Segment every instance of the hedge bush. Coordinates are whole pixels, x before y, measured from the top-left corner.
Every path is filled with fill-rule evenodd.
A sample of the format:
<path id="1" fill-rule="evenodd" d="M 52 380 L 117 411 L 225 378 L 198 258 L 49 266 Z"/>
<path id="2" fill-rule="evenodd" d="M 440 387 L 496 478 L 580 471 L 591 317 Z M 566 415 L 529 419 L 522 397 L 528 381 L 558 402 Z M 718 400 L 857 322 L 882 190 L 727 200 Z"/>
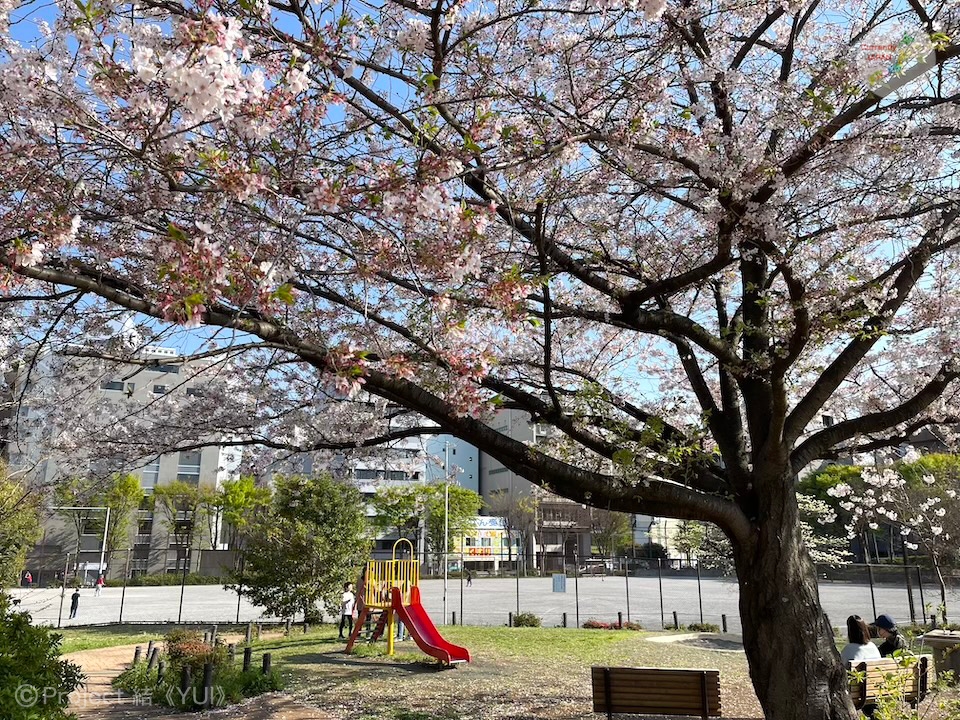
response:
<path id="1" fill-rule="evenodd" d="M 198 631 L 186 629 L 176 629 L 167 634 L 164 643 L 164 656 L 167 666 L 164 676 L 160 678 L 157 666 L 149 670 L 143 661 L 123 673 L 112 682 L 115 688 L 155 703 L 183 710 L 196 710 L 202 708 L 204 699 L 203 678 L 204 665 L 210 661 L 214 666 L 212 705 L 217 708 L 237 703 L 248 697 L 283 689 L 283 680 L 275 669 L 265 676 L 258 669 L 244 672 L 238 662 L 231 663 L 226 649 L 220 642 L 214 647 L 204 644 Z M 191 667 L 191 688 L 185 694 L 180 691 L 180 678 L 183 667 Z"/>
<path id="2" fill-rule="evenodd" d="M 644 628 L 638 623 L 628 621 L 622 623 L 622 626 L 618 626 L 617 622 L 607 623 L 591 619 L 584 622 L 582 626 L 584 629 L 625 630 L 641 631 Z"/>
<path id="3" fill-rule="evenodd" d="M 177 586 L 182 584 L 191 585 L 222 585 L 230 581 L 218 576 L 211 576 L 194 573 L 187 574 L 185 582 L 182 573 L 161 573 L 146 575 L 135 575 L 127 580 L 127 586 Z M 123 585 L 123 578 L 114 578 L 106 581 L 106 587 L 119 587 Z"/>
<path id="4" fill-rule="evenodd" d="M 524 612 L 522 613 L 518 613 L 513 616 L 513 627 L 540 627 L 542 623 L 541 618 L 533 613 Z"/>
<path id="5" fill-rule="evenodd" d="M 69 694 L 81 685 L 83 676 L 78 665 L 60 659 L 61 635 L 43 626 L 32 626 L 30 613 L 14 610 L 9 596 L 0 591 L 0 717 L 4 720 L 65 720 L 72 716 L 66 712 Z"/>

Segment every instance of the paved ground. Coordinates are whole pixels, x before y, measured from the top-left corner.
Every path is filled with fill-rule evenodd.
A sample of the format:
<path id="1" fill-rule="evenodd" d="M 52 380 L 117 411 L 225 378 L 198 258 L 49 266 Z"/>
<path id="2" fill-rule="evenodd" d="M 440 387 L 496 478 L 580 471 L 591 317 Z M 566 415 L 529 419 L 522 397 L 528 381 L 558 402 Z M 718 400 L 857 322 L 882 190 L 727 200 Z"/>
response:
<path id="1" fill-rule="evenodd" d="M 553 593 L 551 578 L 524 578 L 519 583 L 519 610 L 538 614 L 547 626 L 561 625 L 564 612 L 571 627 L 588 619 L 615 620 L 618 613 L 649 628 L 658 628 L 661 617 L 658 578 L 586 577 L 576 581 L 568 577 L 566 593 Z M 729 631 L 740 632 L 737 585 L 729 580 L 704 577 L 699 595 L 696 578 L 664 577 L 662 589 L 664 619 L 671 624 L 674 610 L 683 624 L 699 621 L 701 595 L 704 621 L 720 624 L 722 614 L 727 614 Z M 447 620 L 452 622 L 452 613 L 457 612 L 457 622 L 473 625 L 506 625 L 509 613 L 518 610 L 517 580 L 504 578 L 476 578 L 472 587 L 462 589 L 459 578 L 448 582 L 447 599 Z M 180 613 L 180 587 L 138 587 L 127 589 L 123 604 L 124 622 L 176 622 Z M 187 586 L 184 592 L 183 621 L 231 623 L 237 619 L 237 596 L 217 586 Z M 820 589 L 823 606 L 834 626 L 840 626 L 848 614 L 874 616 L 869 586 L 843 583 L 822 583 Z M 68 621 L 70 594 L 64 598 L 62 627 L 117 622 L 120 616 L 121 588 L 106 588 L 98 599 L 91 589 L 83 589 L 77 620 Z M 23 607 L 30 610 L 38 623 L 57 625 L 61 592 L 52 589 L 34 590 L 17 589 L 12 592 L 23 599 Z M 880 584 L 875 589 L 876 612 L 887 612 L 900 622 L 910 620 L 906 588 Z M 424 606 L 438 625 L 443 617 L 443 581 L 427 579 L 421 583 Z M 240 622 L 262 619 L 260 610 L 244 600 L 240 601 Z M 924 599 L 928 605 L 940 603 L 933 586 L 924 586 Z M 955 608 L 960 604 L 960 593 L 955 590 L 949 598 Z M 913 588 L 917 615 L 921 612 L 919 592 Z"/>

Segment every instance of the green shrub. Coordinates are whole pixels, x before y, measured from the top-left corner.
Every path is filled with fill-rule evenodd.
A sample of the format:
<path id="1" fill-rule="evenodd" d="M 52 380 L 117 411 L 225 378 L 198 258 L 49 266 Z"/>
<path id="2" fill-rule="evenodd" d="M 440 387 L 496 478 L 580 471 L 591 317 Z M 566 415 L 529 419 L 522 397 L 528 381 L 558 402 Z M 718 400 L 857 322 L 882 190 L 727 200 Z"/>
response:
<path id="1" fill-rule="evenodd" d="M 523 613 L 518 613 L 513 616 L 513 627 L 541 627 L 541 618 L 533 613 L 525 612 Z"/>
<path id="2" fill-rule="evenodd" d="M 10 597 L 0 591 L 0 716 L 5 720 L 61 720 L 69 717 L 66 711 L 69 694 L 81 684 L 83 678 L 79 666 L 59 658 L 62 636 L 43 626 L 34 626 L 28 613 L 13 610 Z"/>
<path id="3" fill-rule="evenodd" d="M 686 626 L 687 630 L 694 632 L 717 633 L 720 631 L 720 626 L 712 623 L 691 623 Z"/>
<path id="4" fill-rule="evenodd" d="M 229 657 L 222 644 L 214 648 L 203 644 L 196 631 L 178 629 L 169 633 L 165 641 L 165 658 L 169 663 L 163 679 L 159 679 L 157 667 L 148 671 L 144 662 L 127 670 L 113 681 L 114 687 L 127 693 L 160 704 L 183 710 L 201 709 L 204 699 L 203 678 L 205 662 L 212 662 L 214 666 L 212 704 L 217 707 L 238 703 L 245 698 L 283 689 L 282 678 L 276 670 L 265 676 L 258 669 L 244 673 L 239 665 L 228 662 Z M 181 670 L 185 666 L 191 668 L 191 687 L 185 694 L 180 691 Z"/>
<path id="5" fill-rule="evenodd" d="M 230 581 L 218 576 L 211 576 L 194 573 L 187 574 L 185 581 L 181 573 L 159 573 L 148 575 L 136 575 L 127 580 L 127 586 L 177 586 L 182 584 L 191 585 L 222 585 Z M 123 585 L 123 578 L 106 580 L 106 585 L 110 587 L 119 587 Z"/>
<path id="6" fill-rule="evenodd" d="M 593 629 L 616 630 L 623 629 L 627 630 L 640 631 L 643 629 L 641 624 L 628 621 L 622 623 L 622 627 L 615 622 L 607 623 L 591 619 L 583 623 L 582 627 L 585 629 Z"/>

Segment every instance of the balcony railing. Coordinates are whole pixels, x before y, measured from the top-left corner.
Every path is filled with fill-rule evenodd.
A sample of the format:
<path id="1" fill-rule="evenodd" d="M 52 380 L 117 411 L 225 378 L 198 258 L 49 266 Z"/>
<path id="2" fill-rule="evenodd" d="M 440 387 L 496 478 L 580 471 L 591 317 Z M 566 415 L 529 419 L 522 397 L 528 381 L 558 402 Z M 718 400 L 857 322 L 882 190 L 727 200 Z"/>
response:
<path id="1" fill-rule="evenodd" d="M 134 544 L 138 546 L 151 545 L 151 534 L 137 534 L 135 538 Z"/>

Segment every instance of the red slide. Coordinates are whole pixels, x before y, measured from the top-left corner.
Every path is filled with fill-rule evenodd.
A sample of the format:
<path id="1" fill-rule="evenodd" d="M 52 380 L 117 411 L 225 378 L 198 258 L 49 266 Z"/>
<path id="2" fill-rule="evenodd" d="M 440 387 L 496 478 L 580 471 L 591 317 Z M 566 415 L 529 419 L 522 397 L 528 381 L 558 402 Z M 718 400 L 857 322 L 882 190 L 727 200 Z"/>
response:
<path id="1" fill-rule="evenodd" d="M 411 588 L 411 600 L 409 606 L 403 605 L 401 592 L 399 588 L 392 588 L 392 607 L 406 627 L 419 648 L 425 653 L 440 660 L 445 663 L 450 664 L 470 661 L 470 652 L 465 648 L 454 645 L 444 640 L 421 604 L 419 588 L 415 586 Z"/>

